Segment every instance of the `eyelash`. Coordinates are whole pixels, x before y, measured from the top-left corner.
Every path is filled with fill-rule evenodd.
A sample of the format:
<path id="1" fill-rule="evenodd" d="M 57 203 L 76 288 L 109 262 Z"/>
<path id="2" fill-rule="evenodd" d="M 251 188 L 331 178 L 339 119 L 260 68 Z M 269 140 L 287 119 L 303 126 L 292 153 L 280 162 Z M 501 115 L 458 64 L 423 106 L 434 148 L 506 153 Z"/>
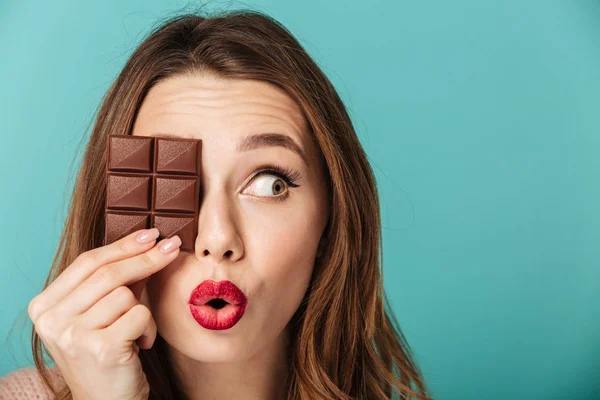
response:
<path id="1" fill-rule="evenodd" d="M 262 166 L 257 169 L 261 170 L 253 176 L 252 181 L 259 176 L 264 175 L 273 175 L 278 177 L 284 181 L 289 188 L 293 188 L 301 186 L 295 183 L 300 177 L 300 173 L 281 166 L 268 164 Z M 289 189 L 288 190 L 288 194 L 281 196 L 267 196 L 279 201 L 284 200 L 288 197 L 289 193 Z"/>

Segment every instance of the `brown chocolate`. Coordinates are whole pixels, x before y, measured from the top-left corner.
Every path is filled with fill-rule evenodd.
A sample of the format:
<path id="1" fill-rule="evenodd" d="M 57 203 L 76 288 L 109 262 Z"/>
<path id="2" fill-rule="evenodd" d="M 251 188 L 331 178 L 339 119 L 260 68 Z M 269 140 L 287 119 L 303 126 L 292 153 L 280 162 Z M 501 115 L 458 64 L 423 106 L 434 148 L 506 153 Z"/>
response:
<path id="1" fill-rule="evenodd" d="M 201 141 L 194 139 L 181 139 L 125 135 L 109 135 L 106 150 L 106 189 L 104 245 L 111 243 L 137 230 L 155 227 L 161 232 L 158 240 L 177 235 L 182 239 L 181 251 L 193 251 L 197 232 L 200 191 Z"/>

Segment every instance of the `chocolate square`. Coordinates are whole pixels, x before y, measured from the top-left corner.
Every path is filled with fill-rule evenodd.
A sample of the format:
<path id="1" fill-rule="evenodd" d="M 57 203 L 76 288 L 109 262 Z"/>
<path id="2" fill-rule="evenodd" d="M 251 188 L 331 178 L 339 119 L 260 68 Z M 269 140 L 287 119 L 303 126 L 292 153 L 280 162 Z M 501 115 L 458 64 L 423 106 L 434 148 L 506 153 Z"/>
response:
<path id="1" fill-rule="evenodd" d="M 112 173 L 107 175 L 107 198 L 106 207 L 112 209 L 125 209 L 150 211 L 150 191 L 152 179 L 152 175 L 146 174 L 122 174 Z"/>
<path id="2" fill-rule="evenodd" d="M 196 175 L 200 174 L 200 159 L 199 154 L 201 145 L 199 140 L 185 140 L 166 138 L 156 138 L 157 158 L 156 156 L 155 172 L 161 174 L 173 174 Z"/>
<path id="3" fill-rule="evenodd" d="M 198 178 L 190 176 L 179 176 L 155 175 L 153 183 L 154 191 L 154 198 L 153 210 L 157 211 L 182 212 L 195 213 L 198 206 L 199 193 Z"/>
<path id="4" fill-rule="evenodd" d="M 152 172 L 154 138 L 150 137 L 123 135 L 111 135 L 108 142 L 109 147 L 108 168 L 111 171 L 127 171 Z"/>
<path id="5" fill-rule="evenodd" d="M 139 213 L 116 211 L 106 211 L 105 213 L 105 226 L 107 227 L 105 231 L 105 244 L 111 243 L 138 230 L 151 228 L 151 213 Z"/>
<path id="6" fill-rule="evenodd" d="M 111 243 L 139 229 L 156 227 L 160 233 L 158 240 L 178 234 L 182 240 L 181 251 L 193 251 L 197 232 L 200 190 L 201 141 L 194 139 L 181 139 L 123 135 L 109 135 L 106 151 L 106 189 L 104 245 Z"/>

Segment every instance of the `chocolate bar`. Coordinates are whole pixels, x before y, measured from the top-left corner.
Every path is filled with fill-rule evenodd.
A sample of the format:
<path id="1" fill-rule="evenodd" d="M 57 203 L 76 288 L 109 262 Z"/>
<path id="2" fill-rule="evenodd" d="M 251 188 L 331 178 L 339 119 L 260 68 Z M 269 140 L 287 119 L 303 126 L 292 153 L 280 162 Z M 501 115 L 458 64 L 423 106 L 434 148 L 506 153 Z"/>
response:
<path id="1" fill-rule="evenodd" d="M 109 135 L 106 150 L 106 192 L 104 246 L 138 230 L 156 227 L 160 233 L 158 240 L 178 235 L 182 241 L 180 249 L 184 251 L 192 251 L 197 233 L 197 226 L 200 192 L 201 140 L 125 135 Z"/>

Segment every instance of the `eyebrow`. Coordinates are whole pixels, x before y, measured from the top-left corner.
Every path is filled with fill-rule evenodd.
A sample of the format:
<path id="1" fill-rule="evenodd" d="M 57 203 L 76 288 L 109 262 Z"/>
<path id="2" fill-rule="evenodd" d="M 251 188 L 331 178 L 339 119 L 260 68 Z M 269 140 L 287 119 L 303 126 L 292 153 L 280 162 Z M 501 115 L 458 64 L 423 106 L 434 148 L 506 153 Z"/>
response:
<path id="1" fill-rule="evenodd" d="M 277 133 L 259 133 L 246 136 L 238 143 L 237 150 L 239 152 L 244 152 L 266 147 L 282 147 L 292 151 L 301 157 L 306 166 L 308 164 L 307 157 L 303 150 L 290 136 Z M 177 139 L 182 137 L 167 133 L 157 133 L 153 136 L 160 137 L 173 138 Z"/>

